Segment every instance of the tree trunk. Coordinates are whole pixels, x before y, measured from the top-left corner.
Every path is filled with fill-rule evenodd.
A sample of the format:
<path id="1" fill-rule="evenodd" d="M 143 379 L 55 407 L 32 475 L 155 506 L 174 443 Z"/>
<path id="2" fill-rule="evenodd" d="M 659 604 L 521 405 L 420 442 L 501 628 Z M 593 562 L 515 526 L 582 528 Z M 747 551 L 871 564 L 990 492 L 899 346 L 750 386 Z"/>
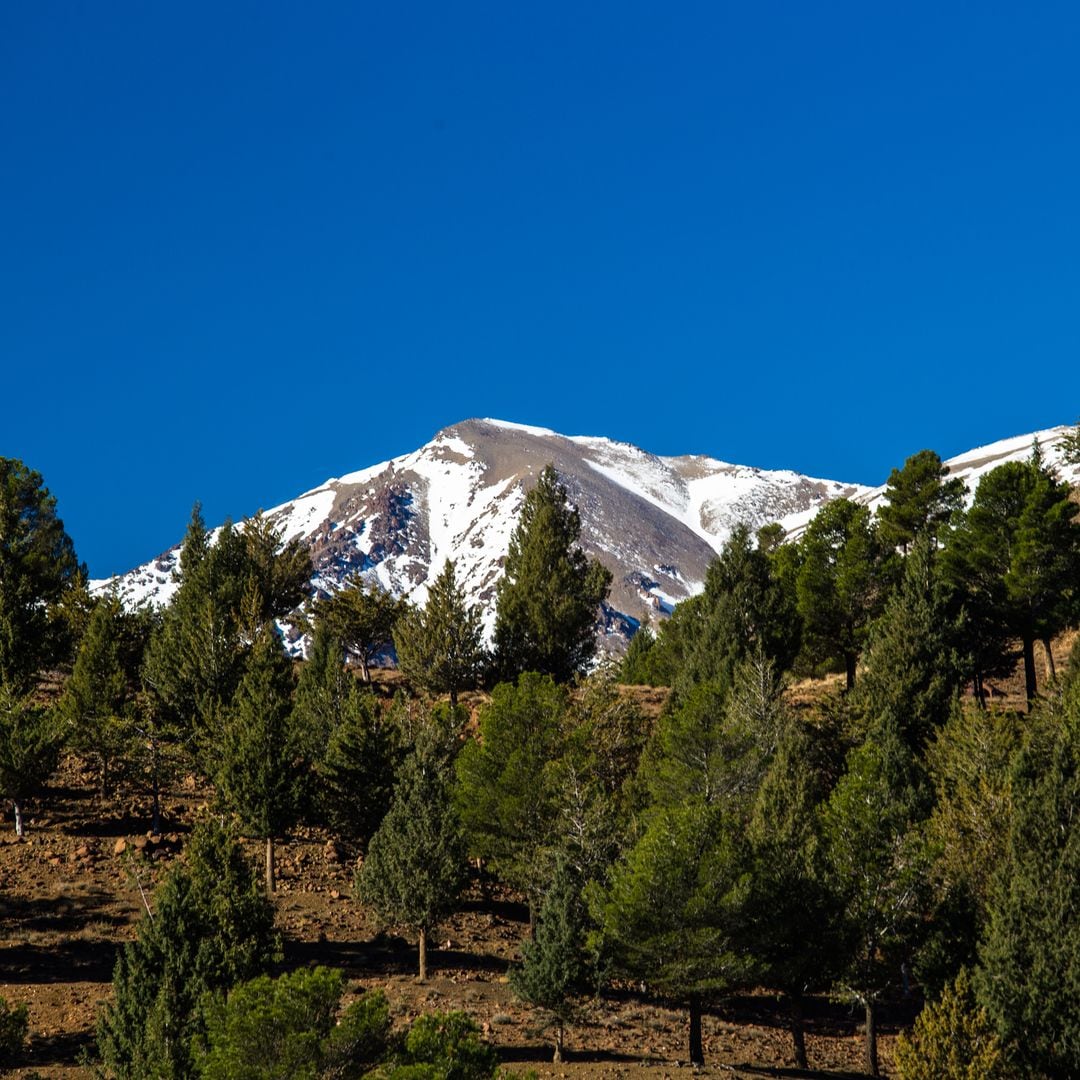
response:
<path id="1" fill-rule="evenodd" d="M 362 677 L 363 682 L 367 684 L 371 683 L 370 671 L 367 656 L 361 656 L 360 658 Z"/>
<path id="2" fill-rule="evenodd" d="M 427 978 L 427 931 L 425 927 L 419 927 L 419 982 L 426 982 Z"/>
<path id="3" fill-rule="evenodd" d="M 1034 652 L 1034 641 L 1032 637 L 1026 636 L 1023 640 L 1023 652 L 1025 679 L 1025 690 L 1029 711 L 1036 694 L 1036 678 Z"/>
<path id="4" fill-rule="evenodd" d="M 275 891 L 275 867 L 274 844 L 273 837 L 269 836 L 266 839 L 265 878 L 266 890 L 268 895 L 272 895 Z"/>
<path id="5" fill-rule="evenodd" d="M 1047 681 L 1052 682 L 1056 680 L 1056 667 L 1052 652 L 1050 637 L 1044 637 L 1042 640 L 1046 658 L 1047 676 Z"/>
<path id="6" fill-rule="evenodd" d="M 865 1006 L 866 1020 L 865 1043 L 865 1057 L 864 1061 L 866 1074 L 873 1077 L 879 1077 L 877 1046 L 877 1021 L 875 1005 L 873 1001 L 867 1001 Z"/>
<path id="7" fill-rule="evenodd" d="M 458 694 L 456 686 L 450 688 L 449 697 L 450 704 L 452 709 L 456 709 L 458 702 Z"/>
<path id="8" fill-rule="evenodd" d="M 14 814 L 16 834 L 21 839 L 24 835 L 24 829 L 21 806 L 18 801 L 12 800 Z"/>
<path id="9" fill-rule="evenodd" d="M 554 1051 L 552 1060 L 554 1064 L 560 1064 L 563 1060 L 564 1025 L 561 1019 L 557 1022 L 556 1029 L 556 1035 Z"/>
<path id="10" fill-rule="evenodd" d="M 151 831 L 154 836 L 159 836 L 161 831 L 161 818 L 160 785 L 158 758 L 158 749 L 156 740 L 152 740 L 151 747 L 152 793 L 152 820 Z"/>
<path id="11" fill-rule="evenodd" d="M 803 1020 L 803 1003 L 801 994 L 793 994 L 790 998 L 790 1021 L 796 1068 L 807 1071 L 808 1067 Z"/>
<path id="12" fill-rule="evenodd" d="M 846 682 L 846 688 L 849 692 L 854 689 L 856 681 L 856 676 L 857 654 L 848 652 L 845 656 Z"/>
<path id="13" fill-rule="evenodd" d="M 973 688 L 977 703 L 979 708 L 984 711 L 986 710 L 986 702 L 985 691 L 981 672 L 976 672 L 973 678 Z"/>
<path id="14" fill-rule="evenodd" d="M 698 994 L 691 994 L 689 1006 L 689 1055 L 691 1064 L 697 1066 L 704 1066 L 704 1061 L 702 1038 L 702 1014 L 700 998 Z"/>

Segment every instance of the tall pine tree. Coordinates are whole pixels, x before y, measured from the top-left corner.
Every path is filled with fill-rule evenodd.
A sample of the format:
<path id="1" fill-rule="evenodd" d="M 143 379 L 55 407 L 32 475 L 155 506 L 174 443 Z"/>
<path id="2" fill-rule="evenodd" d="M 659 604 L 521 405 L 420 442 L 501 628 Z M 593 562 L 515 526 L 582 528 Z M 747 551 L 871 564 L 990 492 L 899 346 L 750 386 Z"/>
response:
<path id="1" fill-rule="evenodd" d="M 600 607 L 610 588 L 611 573 L 595 559 L 588 559 L 580 547 L 581 520 L 552 464 L 542 470 L 535 487 L 528 492 L 511 539 L 502 577 L 497 587 L 497 610 L 494 634 L 495 659 L 501 678 L 514 679 L 524 671 L 538 671 L 564 683 L 585 669 L 596 653 L 595 629 Z"/>
<path id="2" fill-rule="evenodd" d="M 475 686 L 482 674 L 487 659 L 482 640 L 482 618 L 478 605 L 468 605 L 463 591 L 457 584 L 454 560 L 448 560 L 430 588 L 424 608 L 410 608 L 399 620 L 392 631 L 399 667 L 411 684 L 429 693 L 449 695 L 451 705 L 456 708 L 459 690 Z"/>

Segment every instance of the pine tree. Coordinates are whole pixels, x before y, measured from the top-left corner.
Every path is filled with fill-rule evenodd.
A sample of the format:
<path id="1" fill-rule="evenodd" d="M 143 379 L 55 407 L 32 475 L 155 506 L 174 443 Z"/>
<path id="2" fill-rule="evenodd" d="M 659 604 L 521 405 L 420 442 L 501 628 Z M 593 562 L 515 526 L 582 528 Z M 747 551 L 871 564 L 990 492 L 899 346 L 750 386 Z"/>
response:
<path id="1" fill-rule="evenodd" d="M 356 881 L 360 901 L 374 908 L 382 920 L 407 924 L 418 933 L 419 981 L 427 979 L 427 938 L 441 919 L 451 911 L 465 883 L 465 849 L 458 820 L 450 797 L 448 764 L 441 748 L 431 740 L 423 740 L 405 762 L 388 813 L 369 844 L 367 855 Z"/>
<path id="2" fill-rule="evenodd" d="M 730 684 L 736 664 L 748 655 L 757 653 L 774 662 L 784 671 L 790 666 L 798 650 L 800 625 L 793 601 L 773 575 L 770 557 L 761 547 L 755 547 L 749 528 L 743 523 L 735 527 L 720 554 L 710 565 L 707 572 L 699 626 L 690 643 L 676 685 L 681 692 L 697 682 L 708 681 Z"/>
<path id="3" fill-rule="evenodd" d="M 261 1080 L 317 1080 L 326 1075 L 331 1036 L 346 983 L 342 972 L 320 966 L 284 974 L 275 979 L 264 975 L 241 984 L 206 1004 L 205 1034 L 195 1042 L 195 1063 L 199 1080 L 242 1080 L 257 1077 Z"/>
<path id="4" fill-rule="evenodd" d="M 0 682 L 18 697 L 31 689 L 40 670 L 58 659 L 65 644 L 61 626 L 54 617 L 66 594 L 86 580 L 85 568 L 78 564 L 71 539 L 67 536 L 61 519 L 56 516 L 56 500 L 43 485 L 42 476 L 16 459 L 0 457 Z"/>
<path id="5" fill-rule="evenodd" d="M 845 499 L 837 499 L 824 506 L 811 522 L 799 544 L 800 563 L 795 581 L 798 612 L 803 622 L 804 650 L 815 664 L 839 659 L 844 663 L 848 690 L 854 689 L 857 664 L 871 623 L 880 611 L 885 598 L 888 575 L 885 553 L 874 530 L 868 509 Z"/>
<path id="6" fill-rule="evenodd" d="M 297 738 L 306 759 L 317 763 L 323 758 L 332 734 L 341 724 L 351 701 L 355 678 L 346 668 L 344 645 L 321 620 L 314 630 L 308 655 L 300 671 L 295 690 L 293 714 Z"/>
<path id="7" fill-rule="evenodd" d="M 849 754 L 847 770 L 831 794 L 822 814 L 831 883 L 842 903 L 843 927 L 850 944 L 839 986 L 866 1009 L 865 1066 L 868 1075 L 878 1076 L 877 1018 L 879 998 L 914 952 L 928 899 L 928 856 L 917 826 L 927 811 L 927 795 L 920 768 L 897 731 L 887 726 Z"/>
<path id="8" fill-rule="evenodd" d="M 471 854 L 491 860 L 504 880 L 528 894 L 533 914 L 537 890 L 546 875 L 537 858 L 552 833 L 557 804 L 557 791 L 550 765 L 562 755 L 569 698 L 567 691 L 547 676 L 526 672 L 515 685 L 506 683 L 495 686 L 491 701 L 479 715 L 479 740 L 469 740 L 458 757 L 455 802 L 467 835 Z"/>
<path id="9" fill-rule="evenodd" d="M 960 686 L 960 661 L 957 648 L 960 629 L 950 614 L 938 567 L 936 542 L 925 532 L 915 539 L 906 558 L 900 583 L 871 632 L 857 695 L 857 706 L 869 723 L 891 725 L 903 734 L 912 750 L 920 753 L 927 740 L 946 722 Z"/>
<path id="10" fill-rule="evenodd" d="M 273 628 L 267 625 L 257 638 L 225 727 L 217 779 L 222 798 L 238 815 L 244 829 L 266 843 L 265 881 L 268 894 L 275 890 L 274 840 L 294 822 L 299 807 L 301 778 L 291 712 L 292 673 Z"/>
<path id="11" fill-rule="evenodd" d="M 892 469 L 886 485 L 885 501 L 877 512 L 878 525 L 883 543 L 906 553 L 917 536 L 925 534 L 934 539 L 962 507 L 965 491 L 964 482 L 958 478 L 949 479 L 949 471 L 935 451 L 923 450 L 906 459 L 903 469 Z"/>
<path id="12" fill-rule="evenodd" d="M 350 683 L 323 754 L 315 766 L 319 787 L 319 804 L 334 831 L 354 843 L 365 847 L 379 827 L 391 805 L 395 776 L 400 765 L 401 755 L 392 726 L 381 716 L 371 693 L 362 689 L 349 674 Z"/>
<path id="13" fill-rule="evenodd" d="M 520 517 L 512 535 L 502 577 L 497 587 L 497 610 L 494 634 L 495 661 L 502 679 L 513 679 L 527 670 L 549 675 L 563 683 L 585 669 L 595 654 L 595 629 L 600 607 L 609 590 L 612 574 L 595 559 L 589 560 L 579 546 L 581 523 L 578 511 L 569 503 L 567 489 L 560 483 L 553 465 L 543 469 L 535 487 L 526 494 Z"/>
<path id="14" fill-rule="evenodd" d="M 534 939 L 522 944 L 522 964 L 510 969 L 510 985 L 523 1000 L 552 1014 L 556 1030 L 553 1063 L 563 1061 L 564 1029 L 573 1015 L 572 996 L 579 989 L 585 974 L 584 953 L 586 914 L 581 896 L 581 884 L 564 858 L 556 862 L 552 880 L 541 905 Z"/>
<path id="15" fill-rule="evenodd" d="M 689 1054 L 692 1065 L 704 1065 L 701 1026 L 702 1000 L 710 994 L 726 992 L 746 979 L 753 970 L 744 948 L 748 889 L 748 851 L 739 829 L 716 808 L 695 799 L 654 812 L 643 835 L 612 869 L 607 887 L 594 891 L 590 907 L 602 930 L 602 947 L 617 973 L 645 981 L 662 993 L 686 1002 L 689 1007 Z"/>
<path id="16" fill-rule="evenodd" d="M 755 958 L 762 984 L 780 992 L 788 1003 L 796 1068 L 808 1069 L 803 1020 L 803 1005 L 806 994 L 830 986 L 842 944 L 836 937 L 836 902 L 827 882 L 822 856 L 819 813 L 825 786 L 808 733 L 789 716 L 766 772 L 756 790 L 748 829 L 753 861 L 749 949 Z"/>
<path id="17" fill-rule="evenodd" d="M 478 606 L 467 604 L 463 590 L 457 584 L 454 560 L 448 560 L 430 588 L 427 601 L 422 609 L 410 608 L 398 621 L 392 632 L 399 667 L 411 684 L 429 693 L 448 693 L 452 707 L 456 707 L 459 690 L 476 685 L 486 664 L 486 655 L 482 642 L 482 616 Z"/>
<path id="18" fill-rule="evenodd" d="M 313 618 L 314 626 L 324 622 L 329 632 L 343 643 L 348 653 L 359 661 L 364 682 L 371 683 L 370 667 L 375 658 L 392 645 L 395 626 L 402 613 L 401 603 L 377 585 L 370 585 L 357 573 L 346 582 L 340 591 L 327 599 L 315 601 Z"/>
<path id="19" fill-rule="evenodd" d="M 171 1080 L 192 1075 L 191 1042 L 203 1029 L 203 994 L 219 991 L 266 972 L 278 956 L 278 941 L 273 931 L 273 908 L 259 890 L 243 851 L 222 826 L 212 821 L 203 821 L 190 836 L 183 863 L 172 868 L 153 896 L 152 912 L 139 921 L 135 940 L 121 947 L 113 973 L 113 998 L 100 1015 L 97 1031 L 98 1050 L 107 1073 L 122 1080 Z"/>
<path id="20" fill-rule="evenodd" d="M 19 697 L 8 685 L 0 685 L 0 798 L 9 801 L 13 809 L 16 833 L 21 838 L 24 834 L 23 810 L 26 800 L 37 795 L 47 782 L 56 767 L 62 740 L 62 731 L 52 715 L 29 697 Z"/>
<path id="21" fill-rule="evenodd" d="M 127 758 L 136 733 L 135 702 L 136 686 L 131 684 L 121 662 L 122 625 L 126 618 L 119 600 L 114 594 L 99 599 L 78 649 L 73 669 L 58 707 L 59 714 L 68 728 L 70 741 L 81 752 L 98 761 L 102 794 L 109 793 L 113 769 Z"/>
<path id="22" fill-rule="evenodd" d="M 1007 844 L 989 899 L 986 928 L 980 950 L 981 969 L 976 973 L 977 994 L 1018 1066 L 1033 1075 L 1065 1078 L 1080 1074 L 1080 888 L 1080 683 L 1072 682 L 1061 704 L 1049 703 L 1033 716 L 1025 747 L 1017 756 L 1011 773 L 1012 811 L 1007 821 Z"/>

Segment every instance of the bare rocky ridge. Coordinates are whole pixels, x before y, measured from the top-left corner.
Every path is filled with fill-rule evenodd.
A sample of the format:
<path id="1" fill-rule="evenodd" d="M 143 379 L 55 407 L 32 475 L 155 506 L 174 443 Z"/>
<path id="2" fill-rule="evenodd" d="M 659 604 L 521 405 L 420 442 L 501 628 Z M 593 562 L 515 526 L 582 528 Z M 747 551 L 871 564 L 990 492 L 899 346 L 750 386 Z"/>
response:
<path id="1" fill-rule="evenodd" d="M 567 437 L 548 430 L 473 418 L 446 428 L 418 451 L 327 482 L 266 513 L 288 539 L 299 535 L 312 547 L 314 592 L 331 592 L 357 570 L 386 589 L 420 603 L 448 557 L 457 560 L 458 576 L 473 601 L 483 605 L 488 630 L 493 625 L 495 588 L 524 494 L 546 463 L 553 463 L 582 516 L 582 547 L 612 570 L 614 581 L 602 628 L 605 649 L 618 652 L 639 622 L 654 622 L 679 601 L 701 590 L 708 564 L 740 520 L 755 529 L 774 520 L 793 533 L 801 531 L 821 505 L 840 496 L 877 505 L 885 490 L 722 462 L 705 456 L 659 457 L 631 445 L 596 437 Z M 973 487 L 978 477 L 999 463 L 1026 458 L 1037 436 L 1049 463 L 1057 463 L 1056 444 L 1067 427 L 1005 440 L 951 459 L 950 467 Z M 177 547 L 116 580 L 126 603 L 165 603 L 175 587 L 172 577 L 179 551 Z M 1063 471 L 1075 481 L 1076 468 Z"/>

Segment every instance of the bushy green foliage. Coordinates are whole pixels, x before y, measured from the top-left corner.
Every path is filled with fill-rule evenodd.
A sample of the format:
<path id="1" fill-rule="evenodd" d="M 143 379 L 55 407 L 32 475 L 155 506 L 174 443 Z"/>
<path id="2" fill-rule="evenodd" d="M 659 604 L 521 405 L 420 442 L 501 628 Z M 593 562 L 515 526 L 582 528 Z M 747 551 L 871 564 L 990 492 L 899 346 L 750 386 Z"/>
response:
<path id="1" fill-rule="evenodd" d="M 136 696 L 139 684 L 122 662 L 121 651 L 126 625 L 130 620 L 115 594 L 100 599 L 95 606 L 86 630 L 79 645 L 72 673 L 66 684 L 57 711 L 68 730 L 70 743 L 98 764 L 102 792 L 108 792 L 116 770 L 126 763 L 138 734 Z"/>
<path id="2" fill-rule="evenodd" d="M 273 842 L 295 819 L 300 803 L 302 775 L 299 768 L 298 743 L 292 722 L 291 699 L 293 684 L 291 668 L 271 625 L 262 628 L 249 655 L 245 672 L 227 716 L 216 775 L 222 800 L 238 815 L 246 832 L 267 841 L 266 879 L 268 890 L 274 891 Z"/>
<path id="3" fill-rule="evenodd" d="M 886 485 L 885 501 L 877 511 L 877 519 L 883 542 L 892 547 L 899 547 L 906 553 L 916 537 L 921 535 L 936 539 L 963 504 L 964 484 L 960 478 L 949 478 L 949 472 L 938 454 L 930 450 L 923 450 L 907 458 L 902 469 L 892 469 Z"/>
<path id="4" fill-rule="evenodd" d="M 516 994 L 529 1003 L 550 1013 L 555 1021 L 556 1033 L 553 1061 L 562 1061 L 564 1026 L 573 1014 L 573 995 L 581 986 L 585 972 L 584 954 L 586 914 L 582 900 L 580 882 L 564 858 L 556 862 L 554 875 L 540 908 L 534 939 L 522 944 L 522 963 L 510 969 L 510 983 Z"/>
<path id="5" fill-rule="evenodd" d="M 301 970 L 272 979 L 265 975 L 233 987 L 227 994 L 213 997 L 204 1004 L 205 1030 L 194 1042 L 194 1061 L 198 1076 L 206 1080 L 314 1080 L 321 1075 L 327 1037 L 331 1030 L 344 988 L 343 973 L 318 966 L 310 970 Z"/>
<path id="6" fill-rule="evenodd" d="M 0 457 L 0 685 L 7 686 L 16 697 L 29 692 L 39 671 L 59 658 L 66 645 L 64 622 L 56 618 L 64 597 L 85 580 L 85 569 L 78 564 L 71 539 L 66 534 L 62 520 L 56 515 L 56 500 L 44 486 L 42 476 L 17 459 Z"/>
<path id="7" fill-rule="evenodd" d="M 1001 1043 L 985 1011 L 976 1004 L 970 977 L 966 969 L 961 971 L 952 985 L 945 988 L 940 1000 L 926 1005 L 918 1017 L 910 1034 L 901 1034 L 896 1043 L 895 1058 L 900 1080 L 1005 1080 L 1010 1074 L 1006 1064 Z"/>
<path id="8" fill-rule="evenodd" d="M 823 506 L 812 520 L 798 546 L 798 568 L 795 578 L 798 613 L 802 620 L 804 654 L 812 665 L 839 660 L 845 668 L 848 688 L 854 688 L 857 662 L 865 644 L 870 625 L 882 609 L 888 590 L 888 553 L 878 537 L 868 509 L 845 499 L 837 499 Z"/>
<path id="9" fill-rule="evenodd" d="M 0 995 L 0 1066 L 14 1064 L 23 1049 L 28 1029 L 28 1011 L 25 1004 L 10 1006 L 5 998 Z"/>
<path id="10" fill-rule="evenodd" d="M 371 991 L 340 1013 L 340 1002 L 346 985 L 341 971 L 318 967 L 296 971 L 273 979 L 265 975 L 236 986 L 226 994 L 218 994 L 204 1002 L 205 1030 L 193 1043 L 195 1071 L 202 1080 L 350 1080 L 361 1077 L 386 1057 L 390 1038 L 389 1008 L 382 991 Z"/>
<path id="11" fill-rule="evenodd" d="M 364 682 L 370 682 L 370 666 L 375 659 L 392 645 L 395 625 L 404 611 L 402 603 L 376 584 L 370 584 L 359 574 L 354 574 L 338 592 L 328 598 L 315 601 L 313 619 L 316 630 L 323 624 L 331 636 L 342 642 L 348 653 L 359 662 Z"/>
<path id="12" fill-rule="evenodd" d="M 113 974 L 113 998 L 99 1016 L 96 1043 L 107 1075 L 126 1080 L 173 1080 L 191 1075 L 190 1041 L 203 1031 L 202 995 L 226 989 L 266 972 L 278 953 L 278 941 L 273 929 L 273 909 L 259 888 L 241 848 L 220 824 L 206 820 L 190 835 L 184 863 L 173 868 L 153 896 L 152 911 L 139 922 L 136 939 L 121 948 Z"/>
<path id="13" fill-rule="evenodd" d="M 606 599 L 612 574 L 595 559 L 588 559 L 578 545 L 581 528 L 579 512 L 569 503 L 566 488 L 560 483 L 553 465 L 544 468 L 534 488 L 527 492 L 516 528 L 512 534 L 502 576 L 497 586 L 494 636 L 495 662 L 500 678 L 511 680 L 528 671 L 540 672 L 564 683 L 586 668 L 596 651 L 595 629 L 601 603 Z"/>
<path id="14" fill-rule="evenodd" d="M 927 812 L 927 791 L 921 768 L 896 730 L 886 727 L 849 754 L 848 767 L 822 810 L 829 872 L 840 904 L 842 934 L 847 940 L 839 986 L 865 1007 L 867 1019 L 866 1070 L 877 1076 L 876 1004 L 914 947 L 928 902 L 928 854 L 918 826 Z"/>
<path id="15" fill-rule="evenodd" d="M 391 804 L 395 779 L 402 756 L 395 730 L 380 712 L 374 697 L 349 674 L 347 687 L 323 753 L 316 763 L 319 807 L 336 833 L 355 843 L 366 846 L 384 818 Z"/>
<path id="16" fill-rule="evenodd" d="M 466 743 L 458 757 L 455 801 L 473 854 L 490 859 L 504 879 L 522 890 L 534 893 L 546 874 L 537 864 L 537 855 L 549 840 L 558 801 L 551 765 L 562 755 L 569 696 L 551 677 L 529 672 L 522 675 L 516 685 L 506 683 L 495 686 L 490 703 L 479 713 L 479 740 Z"/>
<path id="17" fill-rule="evenodd" d="M 696 799 L 654 812 L 642 837 L 613 867 L 606 888 L 593 888 L 589 907 L 601 930 L 598 946 L 609 964 L 623 975 L 644 980 L 667 995 L 689 1002 L 691 1012 L 690 1057 L 695 1064 L 702 1063 L 700 1004 L 702 995 L 729 990 L 747 977 L 752 966 L 745 952 L 746 903 L 749 893 L 749 850 L 742 831 L 715 806 Z"/>
<path id="18" fill-rule="evenodd" d="M 357 892 L 363 903 L 371 905 L 386 922 L 407 924 L 418 932 L 420 980 L 426 979 L 426 947 L 428 934 L 453 907 L 465 883 L 465 848 L 458 819 L 451 800 L 449 766 L 441 749 L 432 739 L 421 743 L 404 763 L 390 809 L 369 845 L 367 854 L 357 879 Z"/>
<path id="19" fill-rule="evenodd" d="M 897 589 L 888 600 L 883 613 L 871 629 L 857 696 L 857 707 L 868 730 L 890 725 L 900 733 L 914 751 L 919 751 L 948 718 L 960 685 L 959 628 L 950 616 L 938 565 L 936 541 L 925 531 L 911 544 Z"/>
<path id="20" fill-rule="evenodd" d="M 1007 845 L 988 901 L 986 925 L 976 980 L 977 993 L 1016 1062 L 1033 1074 L 1064 1078 L 1080 1074 L 1080 864 L 1080 684 L 1074 682 L 1061 702 L 1053 702 L 1034 717 L 1027 742 L 1015 760 L 1012 772 L 1012 812 L 1007 824 Z"/>
<path id="21" fill-rule="evenodd" d="M 52 714 L 35 703 L 31 698 L 18 695 L 10 685 L 0 683 L 0 798 L 10 801 L 14 810 L 16 831 L 21 837 L 24 829 L 22 810 L 26 800 L 38 794 L 56 768 L 64 733 Z"/>
<path id="22" fill-rule="evenodd" d="M 456 705 L 459 690 L 475 686 L 483 674 L 488 659 L 482 641 L 482 615 L 479 606 L 467 604 L 463 590 L 457 584 L 454 560 L 447 560 L 443 569 L 432 584 L 424 608 L 409 608 L 395 624 L 393 635 L 399 668 L 413 686 L 432 694 L 448 693 L 452 707 Z"/>
<path id="23" fill-rule="evenodd" d="M 262 626 L 293 611 L 309 589 L 311 566 L 309 550 L 297 537 L 284 544 L 271 524 L 259 514 L 239 528 L 226 521 L 211 546 L 199 506 L 195 504 L 181 551 L 178 589 L 150 641 L 143 669 L 144 680 L 172 721 L 194 735 L 206 774 L 214 776 L 226 712 L 244 671 L 247 651 Z"/>
<path id="24" fill-rule="evenodd" d="M 395 1080 L 401 1080 L 405 1077 L 429 1077 L 433 1080 L 489 1080 L 495 1075 L 498 1065 L 498 1058 L 494 1049 L 480 1039 L 475 1022 L 465 1012 L 455 1012 L 426 1014 L 414 1021 L 405 1039 L 403 1069 L 399 1068 L 390 1074 Z"/>

